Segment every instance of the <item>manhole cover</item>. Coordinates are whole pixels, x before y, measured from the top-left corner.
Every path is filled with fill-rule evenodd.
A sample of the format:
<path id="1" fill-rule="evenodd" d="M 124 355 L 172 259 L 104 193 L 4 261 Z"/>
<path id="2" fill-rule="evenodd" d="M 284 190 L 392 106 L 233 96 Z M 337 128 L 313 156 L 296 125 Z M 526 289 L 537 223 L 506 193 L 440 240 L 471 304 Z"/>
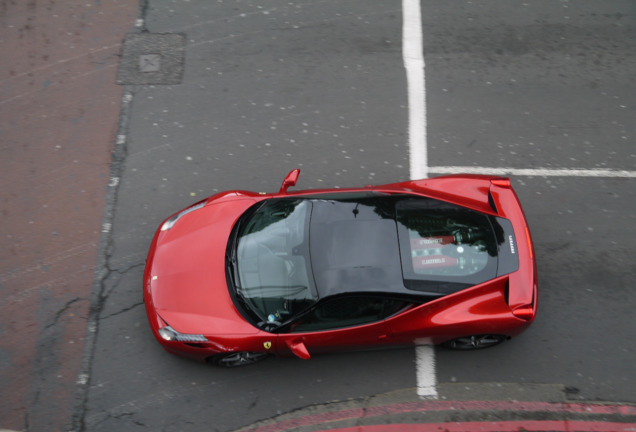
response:
<path id="1" fill-rule="evenodd" d="M 141 85 L 178 84 L 182 81 L 185 53 L 185 34 L 173 34 L 151 33 L 129 33 L 123 43 L 117 79 L 117 84 L 128 85 Z"/>

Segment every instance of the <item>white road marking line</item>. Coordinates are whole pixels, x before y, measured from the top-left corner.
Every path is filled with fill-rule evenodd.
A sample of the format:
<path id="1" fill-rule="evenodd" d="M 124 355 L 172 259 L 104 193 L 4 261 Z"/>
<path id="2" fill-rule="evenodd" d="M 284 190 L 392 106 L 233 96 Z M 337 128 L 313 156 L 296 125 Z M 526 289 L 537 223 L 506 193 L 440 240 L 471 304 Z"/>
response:
<path id="1" fill-rule="evenodd" d="M 612 169 L 590 169 L 568 168 L 533 168 L 529 169 L 511 168 L 480 167 L 468 166 L 436 166 L 434 167 L 429 167 L 427 171 L 438 174 L 475 174 L 498 175 L 504 176 L 508 175 L 523 176 L 548 176 L 571 177 L 593 177 L 597 178 L 601 177 L 616 178 L 636 178 L 636 171 Z"/>
<path id="2" fill-rule="evenodd" d="M 434 399 L 438 399 L 436 374 L 435 365 L 435 350 L 433 346 L 429 345 L 421 345 L 416 347 L 416 363 L 417 367 L 416 371 L 417 379 L 417 395 L 422 398 Z"/>
<path id="3" fill-rule="evenodd" d="M 428 177 L 427 144 L 427 131 L 425 77 L 425 64 L 423 54 L 423 42 L 421 18 L 420 0 L 402 0 L 402 9 L 403 24 L 402 33 L 402 47 L 403 61 L 407 76 L 408 98 L 408 118 L 409 173 L 411 179 L 419 179 Z M 423 398 L 437 399 L 435 360 L 435 351 L 433 346 L 428 345 L 416 346 L 416 363 L 417 395 Z"/>
<path id="4" fill-rule="evenodd" d="M 409 114 L 408 137 L 410 160 L 410 179 L 416 179 L 428 177 L 427 162 L 427 139 L 425 78 L 424 73 L 425 65 L 423 55 L 423 44 L 421 18 L 420 0 L 402 0 L 403 30 L 402 39 L 403 58 L 404 66 L 406 70 L 408 91 L 408 110 Z"/>

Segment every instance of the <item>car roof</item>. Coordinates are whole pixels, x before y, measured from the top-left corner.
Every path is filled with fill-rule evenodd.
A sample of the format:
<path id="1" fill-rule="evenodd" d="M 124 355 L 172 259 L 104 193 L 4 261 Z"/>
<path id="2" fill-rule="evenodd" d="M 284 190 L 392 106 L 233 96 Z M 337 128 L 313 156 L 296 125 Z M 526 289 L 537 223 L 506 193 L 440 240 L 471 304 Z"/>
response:
<path id="1" fill-rule="evenodd" d="M 398 199 L 409 199 L 408 195 L 367 194 L 363 196 L 345 195 L 345 199 L 329 199 L 309 197 L 313 202 L 310 233 L 310 250 L 313 273 L 318 293 L 320 298 L 347 293 L 377 293 L 426 296 L 447 294 L 464 289 L 474 284 L 475 280 L 452 278 L 432 278 L 427 280 L 407 281 L 404 265 L 411 265 L 402 261 L 410 261 L 410 250 L 407 255 L 400 248 L 400 239 L 396 222 L 395 204 Z M 420 197 L 411 197 L 419 201 L 432 199 Z M 442 203 L 442 205 L 456 207 L 452 204 Z M 404 243 L 409 241 L 402 239 Z"/>

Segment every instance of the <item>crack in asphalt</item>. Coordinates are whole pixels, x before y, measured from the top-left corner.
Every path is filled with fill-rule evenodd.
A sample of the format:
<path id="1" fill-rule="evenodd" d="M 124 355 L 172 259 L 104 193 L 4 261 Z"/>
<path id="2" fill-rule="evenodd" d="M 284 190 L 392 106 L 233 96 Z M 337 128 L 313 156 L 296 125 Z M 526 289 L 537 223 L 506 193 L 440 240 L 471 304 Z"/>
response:
<path id="1" fill-rule="evenodd" d="M 82 300 L 86 300 L 87 299 L 81 297 L 77 297 L 73 299 L 66 302 L 64 306 L 59 310 L 58 310 L 53 318 L 51 323 L 47 324 L 44 328 L 44 330 L 46 330 L 54 326 L 56 326 L 61 316 L 69 309 L 71 305 L 77 302 Z"/>
<path id="2" fill-rule="evenodd" d="M 82 316 L 73 312 L 77 312 L 77 304 L 89 300 L 85 297 L 75 297 L 65 302 L 60 306 L 56 306 L 57 300 L 53 295 L 52 297 L 43 298 L 38 315 L 42 317 L 42 327 L 38 332 L 36 348 L 36 353 L 32 361 L 33 376 L 31 380 L 32 389 L 29 395 L 31 409 L 26 412 L 23 418 L 24 430 L 31 430 L 30 419 L 39 417 L 42 413 L 41 406 L 47 402 L 50 387 L 60 388 L 62 385 L 60 379 L 52 379 L 52 377 L 61 378 L 63 373 L 61 368 L 65 358 L 56 348 L 64 341 L 70 344 L 75 343 L 75 338 L 66 340 L 68 325 L 70 321 L 78 319 L 83 320 Z M 49 309 L 50 305 L 56 305 L 53 311 Z"/>
<path id="3" fill-rule="evenodd" d="M 103 289 L 100 292 L 100 305 L 103 305 L 108 298 L 117 290 L 127 274 L 138 268 L 142 268 L 145 266 L 145 262 L 141 263 L 135 263 L 122 270 L 112 269 L 109 268 L 101 280 Z M 106 317 L 113 316 L 111 314 Z M 100 308 L 100 314 L 102 311 Z M 102 320 L 105 317 L 101 317 Z"/>
<path id="4" fill-rule="evenodd" d="M 118 311 L 102 317 L 100 317 L 100 320 L 106 320 L 116 316 L 120 315 L 136 308 L 145 304 L 142 300 L 139 302 L 124 308 Z"/>

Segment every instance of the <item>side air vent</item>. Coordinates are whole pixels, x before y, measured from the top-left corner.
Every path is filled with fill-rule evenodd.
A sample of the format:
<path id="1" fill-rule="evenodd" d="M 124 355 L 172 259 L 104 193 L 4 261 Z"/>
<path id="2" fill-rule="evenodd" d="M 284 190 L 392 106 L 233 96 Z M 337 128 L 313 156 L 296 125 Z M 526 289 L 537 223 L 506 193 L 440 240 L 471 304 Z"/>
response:
<path id="1" fill-rule="evenodd" d="M 206 348 L 208 345 L 204 343 L 185 343 L 185 345 L 195 348 Z"/>
<path id="2" fill-rule="evenodd" d="M 510 289 L 509 282 L 509 278 L 507 278 L 506 281 L 504 291 L 504 297 L 506 304 L 509 304 L 509 287 Z"/>

